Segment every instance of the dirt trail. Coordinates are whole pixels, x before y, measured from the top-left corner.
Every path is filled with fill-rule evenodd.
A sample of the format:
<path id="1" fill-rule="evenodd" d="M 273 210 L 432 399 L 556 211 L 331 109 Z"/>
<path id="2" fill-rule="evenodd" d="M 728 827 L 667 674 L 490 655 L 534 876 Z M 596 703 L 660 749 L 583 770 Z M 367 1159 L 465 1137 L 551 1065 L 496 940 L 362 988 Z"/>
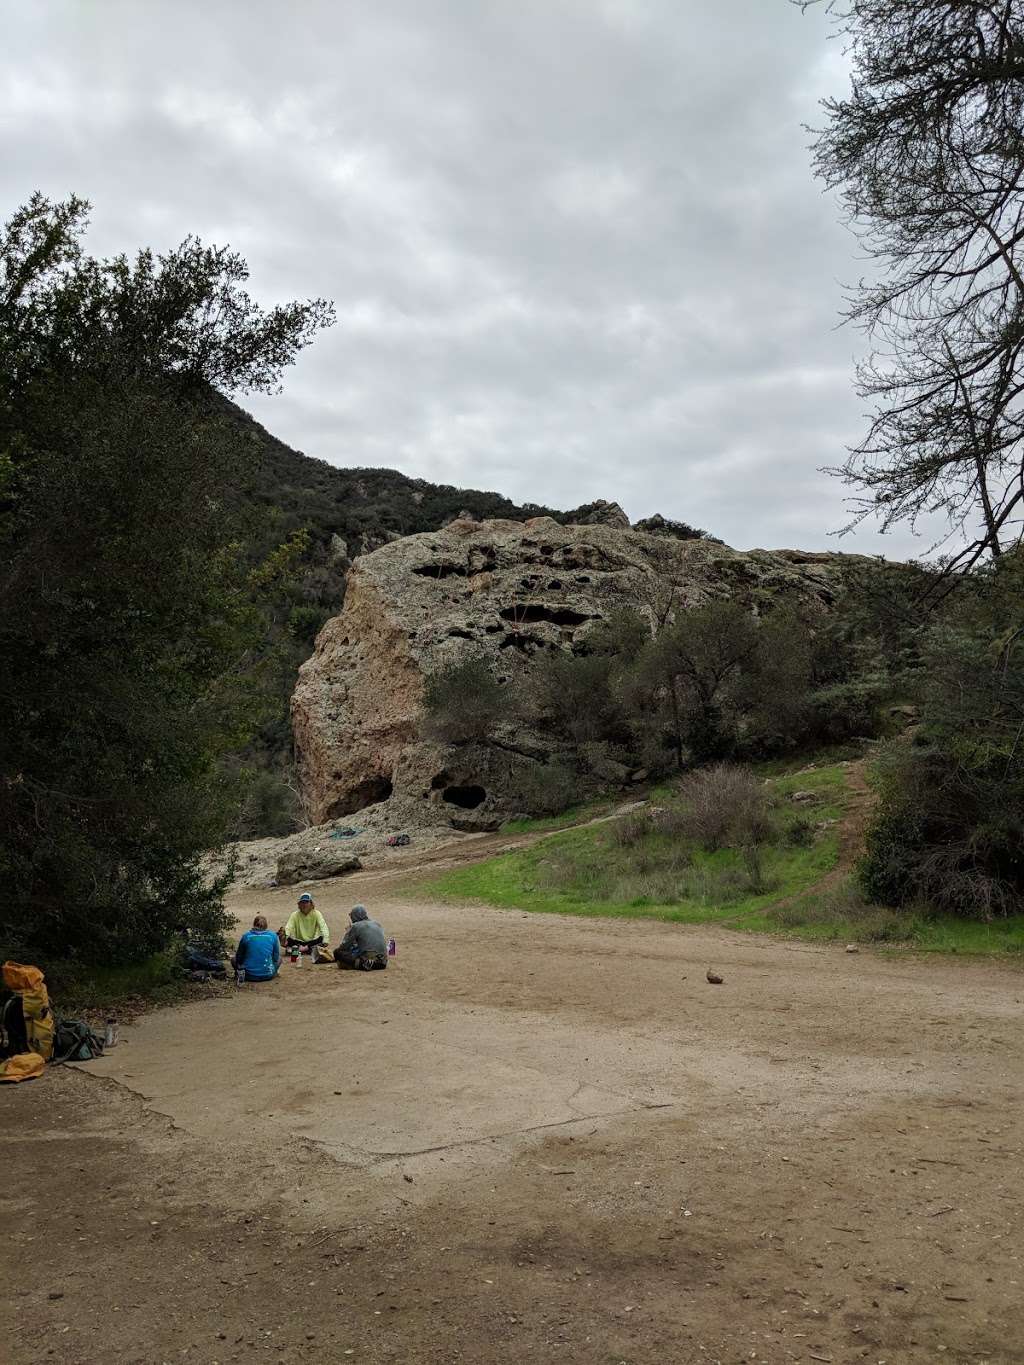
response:
<path id="1" fill-rule="evenodd" d="M 0 1232 L 10 1253 L 0 1335 L 12 1363 L 340 1361 L 663 1365 L 667 1362 L 1024 1362 L 1019 1328 L 1024 1246 L 1019 1173 L 1024 1137 L 1024 975 L 1005 966 L 839 951 L 704 928 L 569 918 L 409 901 L 392 874 L 369 873 L 322 886 L 317 896 L 336 937 L 357 893 L 399 939 L 399 959 L 386 974 L 287 966 L 277 982 L 142 1018 L 105 1060 L 0 1092 L 0 1140 L 6 1172 Z M 237 914 L 282 918 L 291 890 L 240 894 Z M 703 979 L 710 964 L 726 978 L 717 989 Z"/>

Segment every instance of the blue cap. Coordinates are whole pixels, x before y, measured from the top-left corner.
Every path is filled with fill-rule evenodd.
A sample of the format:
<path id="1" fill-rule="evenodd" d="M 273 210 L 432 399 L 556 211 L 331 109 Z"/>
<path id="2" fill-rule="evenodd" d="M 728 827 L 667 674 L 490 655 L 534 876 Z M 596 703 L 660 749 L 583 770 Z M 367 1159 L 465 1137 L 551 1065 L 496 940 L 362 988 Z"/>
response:
<path id="1" fill-rule="evenodd" d="M 299 898 L 299 903 L 301 904 L 305 902 L 313 903 L 313 896 L 309 893 L 302 893 Z"/>

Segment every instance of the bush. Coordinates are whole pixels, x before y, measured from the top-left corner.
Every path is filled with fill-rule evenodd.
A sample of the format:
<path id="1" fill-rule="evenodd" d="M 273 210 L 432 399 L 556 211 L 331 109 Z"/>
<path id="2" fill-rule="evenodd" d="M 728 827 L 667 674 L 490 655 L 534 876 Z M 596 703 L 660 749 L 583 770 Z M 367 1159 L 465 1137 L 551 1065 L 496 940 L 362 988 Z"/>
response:
<path id="1" fill-rule="evenodd" d="M 539 764 L 525 771 L 519 779 L 519 788 L 522 802 L 531 815 L 544 816 L 561 814 L 578 800 L 578 787 L 576 774 L 565 764 L 553 762 L 545 765 Z"/>
<path id="2" fill-rule="evenodd" d="M 881 709 L 890 693 L 889 685 L 881 678 L 861 678 L 814 691 L 809 699 L 807 719 L 809 737 L 822 744 L 835 744 L 854 737 L 875 737 L 883 728 Z"/>
<path id="3" fill-rule="evenodd" d="M 671 818 L 675 821 L 678 831 L 699 843 L 708 851 L 714 851 L 727 845 L 746 847 L 759 845 L 771 839 L 775 831 L 769 796 L 764 786 L 749 769 L 730 764 L 719 764 L 690 774 L 681 784 L 681 805 Z"/>
<path id="4" fill-rule="evenodd" d="M 303 828 L 305 824 L 304 816 L 297 792 L 280 773 L 262 769 L 243 772 L 244 796 L 234 836 L 243 840 L 267 837 L 282 837 Z"/>
<path id="5" fill-rule="evenodd" d="M 426 676 L 424 693 L 425 731 L 433 737 L 447 744 L 462 744 L 484 741 L 508 713 L 509 701 L 506 689 L 497 680 L 484 660 L 476 654 L 443 664 Z"/>
<path id="6" fill-rule="evenodd" d="M 785 842 L 791 847 L 795 848 L 808 847 L 814 842 L 816 831 L 816 825 L 808 816 L 798 815 L 789 823 L 784 832 Z"/>
<path id="7" fill-rule="evenodd" d="M 653 827 L 649 815 L 643 812 L 634 812 L 612 822 L 611 829 L 611 837 L 614 843 L 623 848 L 632 848 L 651 835 Z"/>
<path id="8" fill-rule="evenodd" d="M 522 706 L 527 717 L 562 743 L 578 748 L 624 739 L 628 733 L 620 705 L 613 693 L 614 658 L 604 652 L 577 656 L 557 652 L 543 655 L 533 667 L 524 682 Z"/>
<path id="9" fill-rule="evenodd" d="M 955 748 L 937 743 L 918 746 L 897 745 L 889 757 L 882 774 L 880 802 L 866 835 L 866 852 L 857 872 L 867 899 L 898 908 L 921 900 L 934 907 L 961 916 L 984 920 L 1020 912 L 1024 904 L 1024 820 L 1020 785 L 1011 793 L 1004 760 L 968 769 L 961 764 Z"/>
<path id="10" fill-rule="evenodd" d="M 330 615 L 324 608 L 312 605 L 299 605 L 292 608 L 288 618 L 288 632 L 296 640 L 311 647 L 318 633 Z"/>

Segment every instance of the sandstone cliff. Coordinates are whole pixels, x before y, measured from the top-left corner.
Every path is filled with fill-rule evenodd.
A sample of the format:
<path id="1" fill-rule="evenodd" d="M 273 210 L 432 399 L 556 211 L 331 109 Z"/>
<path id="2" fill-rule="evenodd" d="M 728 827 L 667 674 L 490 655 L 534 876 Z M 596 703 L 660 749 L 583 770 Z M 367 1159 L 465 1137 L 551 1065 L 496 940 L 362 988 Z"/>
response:
<path id="1" fill-rule="evenodd" d="M 309 814 L 316 824 L 336 819 L 390 798 L 396 822 L 422 825 L 440 822 L 461 829 L 485 828 L 515 812 L 515 769 L 546 759 L 543 740 L 520 733 L 497 736 L 498 744 L 464 751 L 424 740 L 420 728 L 424 674 L 471 648 L 486 655 L 497 676 L 511 686 L 528 659 L 539 650 L 582 650 L 590 630 L 614 608 L 629 607 L 649 615 L 696 606 L 714 597 L 735 597 L 754 609 L 780 594 L 810 613 L 824 610 L 839 590 L 847 556 L 786 551 L 740 553 L 716 542 L 644 533 L 610 516 L 594 525 L 563 525 L 541 516 L 525 522 L 456 520 L 441 530 L 397 540 L 357 560 L 350 572 L 343 611 L 320 632 L 313 657 L 302 667 L 291 704 L 300 781 Z"/>

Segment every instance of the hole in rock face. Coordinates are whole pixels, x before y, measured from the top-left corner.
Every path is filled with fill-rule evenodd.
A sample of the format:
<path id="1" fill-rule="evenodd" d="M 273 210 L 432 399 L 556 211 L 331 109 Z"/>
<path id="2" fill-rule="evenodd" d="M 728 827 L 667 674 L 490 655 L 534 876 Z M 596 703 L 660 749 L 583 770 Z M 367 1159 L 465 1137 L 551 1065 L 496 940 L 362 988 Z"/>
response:
<path id="1" fill-rule="evenodd" d="M 431 782 L 431 790 L 440 790 L 451 782 L 451 776 L 447 771 L 443 771 L 434 776 Z"/>
<path id="2" fill-rule="evenodd" d="M 531 654 L 538 648 L 538 643 L 529 637 L 515 632 L 507 634 L 498 644 L 499 650 L 514 648 L 526 654 Z"/>
<path id="3" fill-rule="evenodd" d="M 469 569 L 471 573 L 493 572 L 496 567 L 497 561 L 495 549 L 488 547 L 475 547 L 469 551 L 468 562 Z"/>
<path id="4" fill-rule="evenodd" d="M 591 614 L 578 612 L 566 607 L 553 607 L 535 603 L 516 605 L 505 609 L 499 613 L 504 619 L 518 624 L 546 622 L 561 626 L 578 626 L 594 618 Z"/>
<path id="5" fill-rule="evenodd" d="M 563 585 L 560 580 L 554 579 L 547 584 L 548 590 L 557 591 L 561 589 Z"/>
<path id="6" fill-rule="evenodd" d="M 482 804 L 486 798 L 486 792 L 484 788 L 474 785 L 461 786 L 452 784 L 444 789 L 442 795 L 445 802 L 459 807 L 463 809 L 474 809 Z"/>
<path id="7" fill-rule="evenodd" d="M 412 572 L 418 575 L 439 579 L 451 576 L 467 576 L 468 572 L 467 566 L 448 561 L 440 561 L 433 564 L 427 564 L 414 567 Z"/>
<path id="8" fill-rule="evenodd" d="M 393 788 L 391 780 L 382 775 L 376 775 L 365 779 L 331 805 L 327 813 L 327 819 L 333 819 L 358 811 L 366 807 L 386 800 L 391 796 Z"/>

